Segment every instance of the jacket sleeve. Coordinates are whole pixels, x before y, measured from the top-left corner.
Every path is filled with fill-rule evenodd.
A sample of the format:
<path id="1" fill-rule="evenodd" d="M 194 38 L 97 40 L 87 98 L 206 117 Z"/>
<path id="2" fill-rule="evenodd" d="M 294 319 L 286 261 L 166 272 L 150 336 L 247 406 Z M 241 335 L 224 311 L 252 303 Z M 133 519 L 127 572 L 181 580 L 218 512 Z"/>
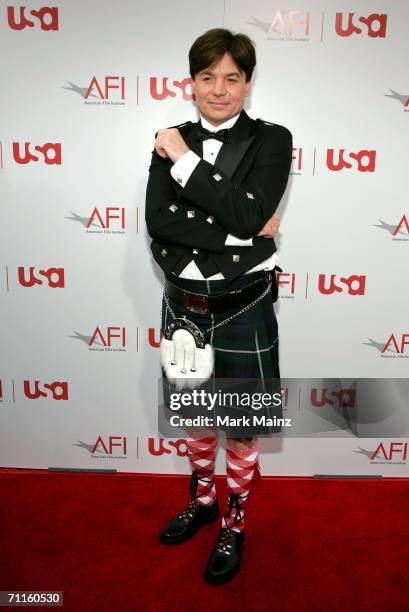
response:
<path id="1" fill-rule="evenodd" d="M 163 158 L 153 149 L 146 192 L 145 213 L 145 219 L 149 235 L 157 241 L 172 243 L 219 253 L 223 253 L 227 232 L 216 221 L 212 215 L 197 209 L 194 205 L 190 207 L 183 203 L 176 201 L 176 194 L 172 184 L 173 180 L 170 174 L 170 164 L 168 158 Z"/>
<path id="2" fill-rule="evenodd" d="M 274 126 L 269 131 L 267 137 L 260 147 L 245 181 L 238 186 L 233 183 L 222 170 L 202 159 L 193 171 L 184 188 L 184 196 L 202 210 L 214 216 L 215 220 L 230 233 L 242 239 L 247 239 L 257 235 L 268 220 L 275 212 L 286 189 L 292 160 L 292 133 L 283 126 Z"/>

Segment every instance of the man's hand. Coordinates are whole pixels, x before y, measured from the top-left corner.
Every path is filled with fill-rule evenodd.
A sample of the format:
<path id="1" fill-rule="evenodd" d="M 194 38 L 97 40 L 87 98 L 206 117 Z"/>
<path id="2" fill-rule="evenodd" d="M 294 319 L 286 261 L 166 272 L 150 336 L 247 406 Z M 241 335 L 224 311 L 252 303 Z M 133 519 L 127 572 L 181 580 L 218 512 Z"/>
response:
<path id="1" fill-rule="evenodd" d="M 166 128 L 158 130 L 157 136 L 155 142 L 155 149 L 159 156 L 164 158 L 169 157 L 174 164 L 185 152 L 189 151 L 189 147 L 186 144 L 177 128 Z"/>
<path id="2" fill-rule="evenodd" d="M 277 234 L 279 230 L 280 220 L 280 216 L 278 212 L 275 212 L 271 218 L 267 222 L 262 229 L 258 232 L 257 236 L 273 237 Z"/>

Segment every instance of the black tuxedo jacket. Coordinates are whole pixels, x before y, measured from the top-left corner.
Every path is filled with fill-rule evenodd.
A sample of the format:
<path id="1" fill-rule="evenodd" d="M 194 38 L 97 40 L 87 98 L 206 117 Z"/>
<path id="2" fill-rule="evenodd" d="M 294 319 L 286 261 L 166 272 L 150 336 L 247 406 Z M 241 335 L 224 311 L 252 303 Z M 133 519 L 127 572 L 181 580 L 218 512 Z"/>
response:
<path id="1" fill-rule="evenodd" d="M 292 160 L 292 133 L 283 126 L 266 122 L 260 119 L 252 120 L 243 109 L 231 130 L 231 141 L 222 145 L 213 165 L 201 159 L 183 188 L 169 174 L 173 164 L 169 158 L 162 158 L 153 150 L 146 193 L 145 218 L 149 235 L 153 238 L 151 248 L 154 258 L 168 277 L 172 271 L 178 275 L 193 258 L 205 278 L 220 271 L 227 280 L 233 280 L 275 252 L 276 246 L 273 238 L 255 236 L 274 213 L 286 189 Z M 176 126 L 189 148 L 203 157 L 203 142 L 196 140 L 196 131 L 202 124 L 189 122 Z M 224 246 L 228 233 L 243 239 L 253 238 L 253 246 Z"/>

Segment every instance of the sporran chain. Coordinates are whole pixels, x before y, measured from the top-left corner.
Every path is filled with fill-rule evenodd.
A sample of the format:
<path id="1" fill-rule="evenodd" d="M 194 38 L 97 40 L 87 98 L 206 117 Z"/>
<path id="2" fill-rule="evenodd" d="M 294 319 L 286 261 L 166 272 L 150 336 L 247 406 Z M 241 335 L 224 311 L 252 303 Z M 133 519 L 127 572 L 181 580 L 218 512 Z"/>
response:
<path id="1" fill-rule="evenodd" d="M 218 323 L 212 326 L 204 332 L 207 333 L 227 323 L 231 320 L 248 310 L 265 297 L 270 290 L 271 286 L 271 275 L 269 275 L 269 281 L 265 290 L 254 300 L 249 304 L 245 306 L 237 312 Z M 169 304 L 169 299 L 164 289 L 163 294 L 164 300 L 169 311 L 174 319 L 177 318 Z"/>

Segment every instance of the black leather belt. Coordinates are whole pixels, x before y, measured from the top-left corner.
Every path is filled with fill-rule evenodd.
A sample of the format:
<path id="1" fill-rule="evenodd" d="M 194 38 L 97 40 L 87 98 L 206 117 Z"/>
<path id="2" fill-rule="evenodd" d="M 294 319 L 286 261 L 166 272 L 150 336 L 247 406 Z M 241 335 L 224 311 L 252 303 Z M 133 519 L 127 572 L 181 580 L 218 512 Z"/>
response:
<path id="1" fill-rule="evenodd" d="M 271 272 L 268 271 L 264 276 L 241 288 L 226 293 L 209 295 L 190 292 L 182 289 L 165 279 L 165 290 L 169 298 L 179 305 L 183 306 L 189 311 L 201 314 L 218 313 L 234 309 L 239 309 L 249 304 L 255 299 L 263 293 L 267 286 L 271 284 Z"/>

